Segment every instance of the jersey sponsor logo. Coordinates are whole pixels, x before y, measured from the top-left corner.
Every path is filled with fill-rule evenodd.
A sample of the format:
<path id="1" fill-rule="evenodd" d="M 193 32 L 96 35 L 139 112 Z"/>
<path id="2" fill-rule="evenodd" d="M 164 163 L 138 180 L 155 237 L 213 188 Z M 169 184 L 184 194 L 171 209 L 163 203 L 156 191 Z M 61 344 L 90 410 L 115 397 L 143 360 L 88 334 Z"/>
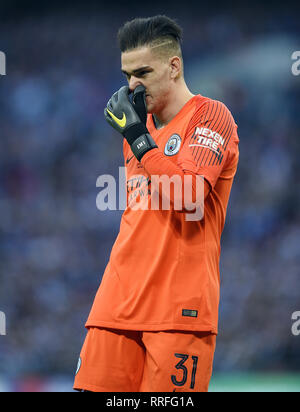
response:
<path id="1" fill-rule="evenodd" d="M 169 139 L 165 147 L 164 154 L 167 156 L 171 156 L 175 155 L 179 152 L 181 145 L 182 140 L 180 136 L 177 134 L 173 134 Z"/>
<path id="2" fill-rule="evenodd" d="M 193 147 L 200 147 L 207 148 L 214 152 L 218 155 L 220 154 L 220 145 L 223 149 L 224 148 L 225 140 L 221 135 L 214 131 L 210 129 L 197 127 L 195 130 L 193 137 L 193 141 L 196 143 L 192 143 L 188 146 Z"/>
<path id="3" fill-rule="evenodd" d="M 151 196 L 151 190 L 150 186 L 151 182 L 150 178 L 143 175 L 133 175 L 127 182 L 128 206 L 133 209 L 138 208 L 139 210 L 139 206 L 142 210 L 147 210 L 148 206 L 148 201 Z"/>
<path id="4" fill-rule="evenodd" d="M 124 112 L 123 115 L 122 119 L 120 119 L 113 114 L 108 108 L 107 111 L 112 118 L 117 124 L 118 125 L 122 128 L 123 128 L 127 125 L 126 124 L 127 121 L 126 116 Z"/>

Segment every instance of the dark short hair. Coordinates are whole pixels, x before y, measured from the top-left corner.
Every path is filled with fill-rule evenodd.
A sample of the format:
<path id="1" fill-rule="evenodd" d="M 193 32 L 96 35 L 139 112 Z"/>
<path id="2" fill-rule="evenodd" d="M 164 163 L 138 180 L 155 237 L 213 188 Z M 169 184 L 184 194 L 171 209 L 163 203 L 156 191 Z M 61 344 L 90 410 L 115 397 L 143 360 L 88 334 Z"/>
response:
<path id="1" fill-rule="evenodd" d="M 118 40 L 121 53 L 135 49 L 139 47 L 155 45 L 160 42 L 168 40 L 175 45 L 181 50 L 182 34 L 182 29 L 175 21 L 168 17 L 163 15 L 153 16 L 155 17 L 141 18 L 137 18 L 124 24 L 118 31 Z"/>

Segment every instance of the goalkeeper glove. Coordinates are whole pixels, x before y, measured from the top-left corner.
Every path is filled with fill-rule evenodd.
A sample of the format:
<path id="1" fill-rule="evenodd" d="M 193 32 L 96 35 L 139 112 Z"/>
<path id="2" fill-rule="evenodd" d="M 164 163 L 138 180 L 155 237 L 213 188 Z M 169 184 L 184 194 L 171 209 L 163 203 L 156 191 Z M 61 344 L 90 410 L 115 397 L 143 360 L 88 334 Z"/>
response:
<path id="1" fill-rule="evenodd" d="M 108 102 L 104 112 L 105 117 L 109 124 L 122 134 L 129 144 L 134 155 L 140 162 L 145 153 L 157 147 L 146 126 L 147 116 L 147 109 L 145 99 L 145 90 L 144 86 L 140 85 L 133 91 L 132 103 L 129 97 L 130 91 L 128 86 L 123 86 L 119 91 L 114 94 Z"/>

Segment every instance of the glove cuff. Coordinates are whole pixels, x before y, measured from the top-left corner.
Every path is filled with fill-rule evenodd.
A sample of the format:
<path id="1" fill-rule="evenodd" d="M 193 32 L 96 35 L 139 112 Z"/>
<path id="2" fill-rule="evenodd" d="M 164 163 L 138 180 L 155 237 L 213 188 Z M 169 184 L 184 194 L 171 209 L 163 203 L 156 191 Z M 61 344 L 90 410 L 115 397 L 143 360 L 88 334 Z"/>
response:
<path id="1" fill-rule="evenodd" d="M 149 133 L 146 133 L 137 138 L 131 145 L 131 149 L 133 153 L 139 162 L 140 162 L 142 158 L 145 154 L 146 153 L 151 150 L 158 147 L 153 139 Z"/>
<path id="2" fill-rule="evenodd" d="M 145 125 L 141 123 L 139 123 L 132 126 L 127 130 L 123 134 L 125 138 L 131 147 L 131 149 L 136 158 L 140 161 L 146 152 L 153 149 L 158 147 L 153 139 L 149 133 Z"/>
<path id="3" fill-rule="evenodd" d="M 131 146 L 134 142 L 137 139 L 142 135 L 149 133 L 147 128 L 146 127 L 143 123 L 137 123 L 130 127 L 125 131 L 124 130 L 123 135 L 129 144 Z"/>

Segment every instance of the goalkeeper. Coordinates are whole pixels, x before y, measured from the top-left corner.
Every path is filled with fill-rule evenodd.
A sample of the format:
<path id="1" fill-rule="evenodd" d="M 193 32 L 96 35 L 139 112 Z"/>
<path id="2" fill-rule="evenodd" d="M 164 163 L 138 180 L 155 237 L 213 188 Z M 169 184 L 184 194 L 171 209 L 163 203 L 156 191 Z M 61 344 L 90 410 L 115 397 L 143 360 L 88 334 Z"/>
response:
<path id="1" fill-rule="evenodd" d="M 109 261 L 86 324 L 87 334 L 80 356 L 73 389 L 97 392 L 140 392 L 207 391 L 212 372 L 218 325 L 218 313 L 220 293 L 220 278 L 219 267 L 221 235 L 224 227 L 228 202 L 239 159 L 237 127 L 230 112 L 223 103 L 191 92 L 185 83 L 181 44 L 182 32 L 177 23 L 164 15 L 127 22 L 118 33 L 123 71 L 128 83 L 110 97 L 105 110 L 105 118 L 123 137 L 124 162 L 126 167 L 128 206 L 122 216 L 119 234 L 112 249 Z M 154 176 L 180 177 L 181 190 L 168 193 L 170 209 L 157 208 L 148 210 L 131 207 L 140 202 L 152 202 L 145 195 L 153 192 Z M 198 176 L 203 176 L 204 215 L 201 220 L 191 218 L 198 203 Z M 176 203 L 181 196 L 184 204 L 182 210 L 177 210 Z M 158 187 L 160 199 L 166 194 Z M 136 176 L 143 176 L 135 186 Z M 188 203 L 183 194 L 190 193 Z"/>

